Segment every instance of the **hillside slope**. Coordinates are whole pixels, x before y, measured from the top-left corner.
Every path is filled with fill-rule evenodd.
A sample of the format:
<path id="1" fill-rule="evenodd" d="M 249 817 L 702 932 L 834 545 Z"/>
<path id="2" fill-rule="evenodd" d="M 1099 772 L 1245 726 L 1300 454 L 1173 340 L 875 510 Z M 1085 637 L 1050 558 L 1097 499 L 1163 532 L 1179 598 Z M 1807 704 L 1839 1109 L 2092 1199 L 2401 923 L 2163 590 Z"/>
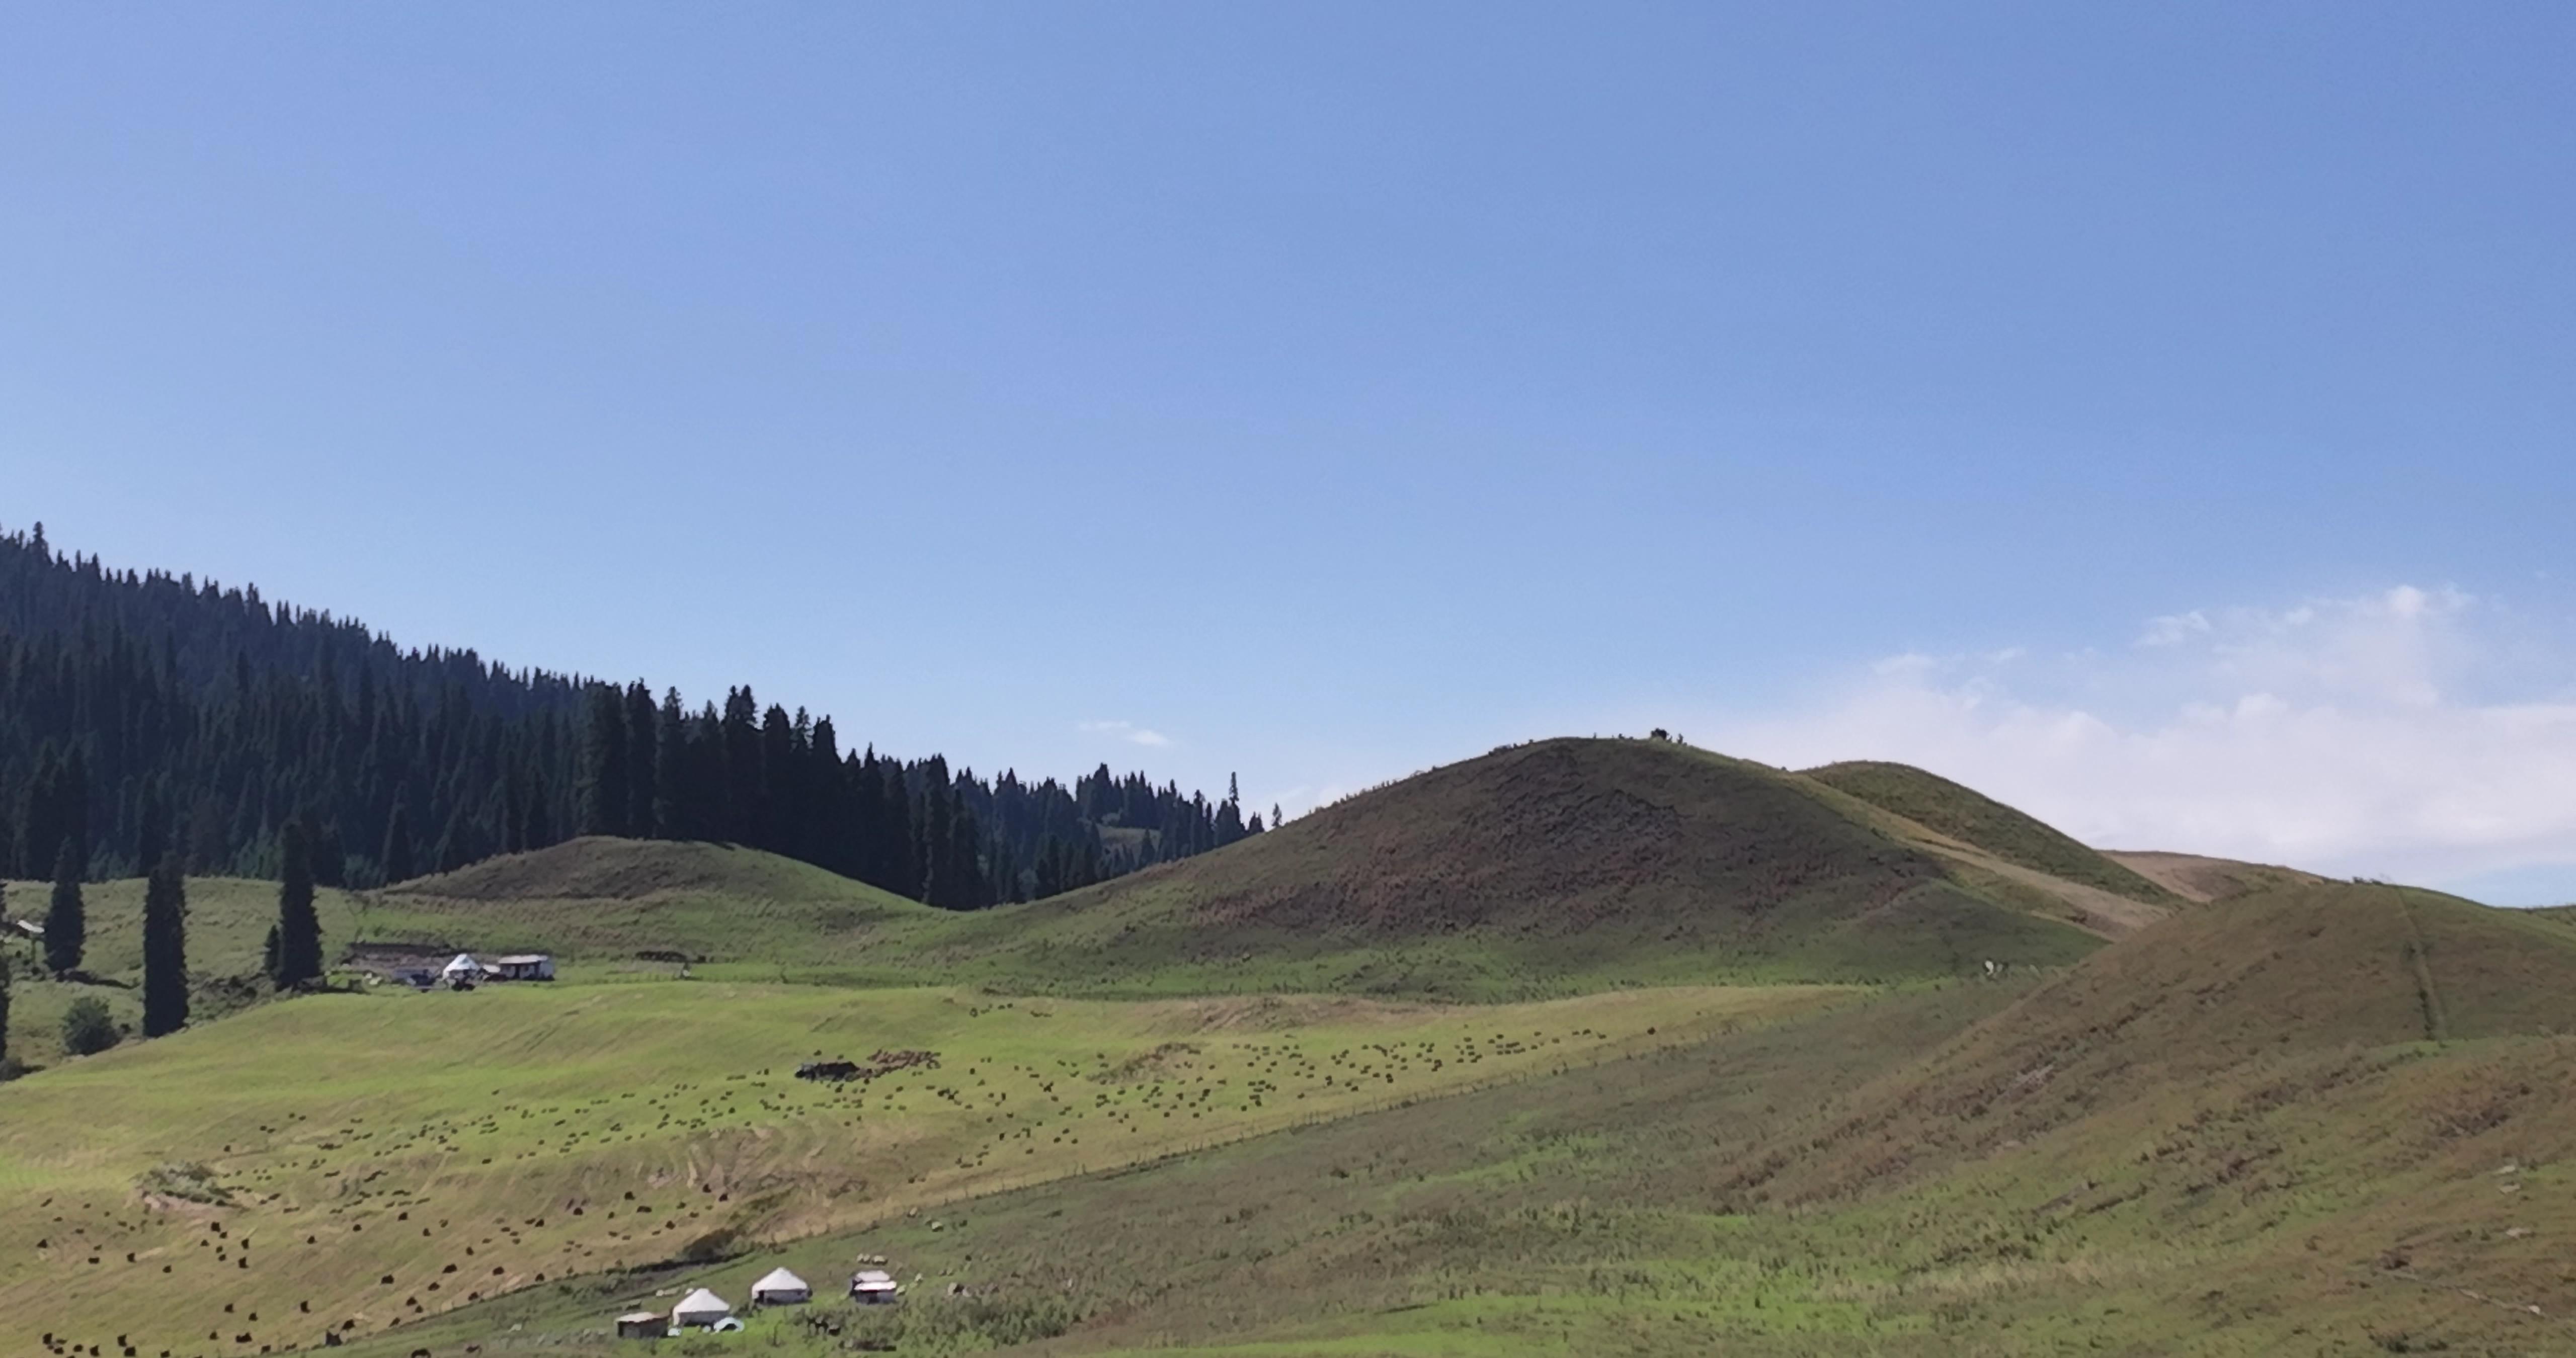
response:
<path id="1" fill-rule="evenodd" d="M 2303 1054 L 2427 1042 L 2576 1032 L 2576 931 L 2428 891 L 2323 883 L 2244 898 L 2229 909 L 2180 914 L 2088 959 L 1916 1066 L 1863 1090 L 1824 1127 L 1803 1130 L 1745 1171 L 1741 1183 L 1763 1196 L 1801 1200 L 1911 1176 L 2025 1141 L 2102 1109 L 2198 1085 L 2250 1064 Z"/>
<path id="2" fill-rule="evenodd" d="M 754 849 L 721 844 L 593 837 L 481 862 L 458 871 L 408 882 L 377 895 L 360 922 L 371 942 L 435 943 L 488 951 L 543 950 L 575 965 L 608 965 L 677 954 L 698 962 L 815 966 L 851 961 L 867 955 L 870 930 L 891 924 L 931 925 L 953 916 L 809 864 Z"/>
<path id="3" fill-rule="evenodd" d="M 2176 898 L 2165 887 L 2033 817 L 1953 781 L 1912 766 L 1880 761 L 1847 761 L 1805 770 L 1804 775 L 2017 865 L 2140 900 L 2170 904 Z"/>
<path id="4" fill-rule="evenodd" d="M 2036 917 L 1963 885 L 1939 857 L 1897 839 L 1793 775 L 1662 741 L 1557 739 L 1498 751 L 1382 787 L 1213 854 L 1018 908 L 969 917 L 937 941 L 949 963 L 1108 985 L 1348 989 L 1464 995 L 1729 974 L 1840 980 L 1960 974 L 1991 960 L 2055 965 L 2082 956 L 2099 942 L 2059 919 Z"/>
<path id="5" fill-rule="evenodd" d="M 2102 856 L 2155 882 L 2177 896 L 2198 903 L 2223 900 L 2276 888 L 2319 884 L 2327 879 L 2293 868 L 2176 852 L 2105 850 Z"/>

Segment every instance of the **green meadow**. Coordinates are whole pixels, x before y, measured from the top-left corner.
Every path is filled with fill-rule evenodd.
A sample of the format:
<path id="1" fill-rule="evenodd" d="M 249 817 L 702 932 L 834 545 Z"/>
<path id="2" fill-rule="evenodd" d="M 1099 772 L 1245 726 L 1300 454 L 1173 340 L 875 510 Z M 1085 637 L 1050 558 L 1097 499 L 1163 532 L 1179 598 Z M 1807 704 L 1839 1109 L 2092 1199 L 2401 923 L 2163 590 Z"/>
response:
<path id="1" fill-rule="evenodd" d="M 0 1306 L 38 1329 L 94 1342 L 119 1334 L 148 1352 L 223 1352 L 385 1332 L 539 1282 L 673 1260 L 702 1259 L 1069 1175 L 1095 1173 L 1536 1074 L 1593 1066 L 1847 999 L 1834 988 L 1675 988 L 1476 1008 L 1279 997 L 1130 1003 L 1000 998 L 950 989 L 869 991 L 700 981 L 311 996 L 267 1005 L 203 1028 L 68 1063 L 0 1089 Z M 820 1055 L 888 1067 L 884 1075 L 834 1084 L 794 1079 L 797 1063 Z"/>

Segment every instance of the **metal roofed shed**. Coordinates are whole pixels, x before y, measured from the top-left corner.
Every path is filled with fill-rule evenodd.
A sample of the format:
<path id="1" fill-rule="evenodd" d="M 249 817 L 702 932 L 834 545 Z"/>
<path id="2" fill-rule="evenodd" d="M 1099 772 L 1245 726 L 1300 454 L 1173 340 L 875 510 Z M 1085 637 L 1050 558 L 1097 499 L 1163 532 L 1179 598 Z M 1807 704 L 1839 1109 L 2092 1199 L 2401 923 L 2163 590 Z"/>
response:
<path id="1" fill-rule="evenodd" d="M 617 1336 L 622 1339 L 660 1339 L 668 1336 L 669 1323 L 660 1312 L 642 1311 L 619 1316 L 615 1322 Z"/>
<path id="2" fill-rule="evenodd" d="M 505 981 L 551 981 L 555 979 L 555 962 L 548 954 L 518 954 L 498 957 L 489 968 L 494 979 Z"/>
<path id="3" fill-rule="evenodd" d="M 899 1301 L 900 1286 L 886 1269 L 861 1269 L 853 1275 L 849 1290 L 851 1300 L 863 1304 L 884 1304 Z"/>

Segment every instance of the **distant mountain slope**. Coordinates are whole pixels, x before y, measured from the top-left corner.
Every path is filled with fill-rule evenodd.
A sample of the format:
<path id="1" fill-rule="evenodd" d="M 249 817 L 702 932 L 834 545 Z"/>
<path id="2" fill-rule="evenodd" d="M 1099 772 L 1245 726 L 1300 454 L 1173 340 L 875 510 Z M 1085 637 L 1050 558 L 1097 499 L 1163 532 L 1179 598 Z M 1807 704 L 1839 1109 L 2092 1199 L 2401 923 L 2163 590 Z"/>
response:
<path id="1" fill-rule="evenodd" d="M 958 965 L 1042 966 L 1066 977 L 1275 988 L 1306 976 L 1312 986 L 1460 994 L 1593 980 L 1646 980 L 1724 973 L 1859 979 L 1959 974 L 1993 960 L 2058 964 L 2089 952 L 2097 941 L 2059 919 L 2036 917 L 1962 885 L 1942 859 L 1894 837 L 1797 776 L 1663 741 L 1557 739 L 1498 751 L 1363 794 L 1220 852 L 1033 904 L 973 916 L 945 941 Z"/>
<path id="2" fill-rule="evenodd" d="M 2147 902 L 2173 903 L 2175 892 L 2031 816 L 1948 779 L 1908 765 L 1874 761 L 1848 761 L 1805 770 L 1803 775 L 2023 867 Z"/>
<path id="3" fill-rule="evenodd" d="M 2538 1035 L 2576 1030 L 2576 932 L 2523 914 L 2412 889 L 2327 883 L 2246 896 L 2228 910 L 2184 912 L 2094 955 L 1915 1066 L 1871 1085 L 1820 1125 L 1797 1130 L 1743 1176 L 1767 1195 L 1796 1201 L 1905 1177 L 2017 1144 L 2096 1112 L 2198 1086 L 2221 1073 L 2298 1054 L 2422 1042 Z"/>
<path id="4" fill-rule="evenodd" d="M 2325 880 L 2317 875 L 2292 868 L 2174 852 L 2105 850 L 2103 856 L 2190 901 L 2206 903 L 2275 888 L 2318 884 Z"/>

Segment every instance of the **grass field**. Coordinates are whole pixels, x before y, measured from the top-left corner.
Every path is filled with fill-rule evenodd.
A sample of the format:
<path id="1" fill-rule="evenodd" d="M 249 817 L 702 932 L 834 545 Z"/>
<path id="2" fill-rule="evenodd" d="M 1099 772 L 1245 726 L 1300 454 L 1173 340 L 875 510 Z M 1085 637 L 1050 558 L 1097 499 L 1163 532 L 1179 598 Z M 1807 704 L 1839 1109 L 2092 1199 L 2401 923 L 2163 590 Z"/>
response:
<path id="1" fill-rule="evenodd" d="M 233 1335 L 312 1345 L 332 1325 L 370 1334 L 549 1278 L 731 1251 L 744 1241 L 787 1238 L 1070 1173 L 1100 1170 L 1535 1073 L 1608 1061 L 1837 1000 L 1828 989 L 1664 989 L 1529 1005 L 1457 1009 L 1326 998 L 1113 1003 L 999 1000 L 967 993 L 669 983 L 488 987 L 471 994 L 320 996 L 269 1005 L 205 1029 L 84 1059 L 0 1088 L 0 1307 L 22 1324 L 98 1342 L 122 1332 L 153 1352 L 238 1352 Z M 932 1051 L 938 1061 L 839 1086 L 791 1078 L 803 1058 Z M 149 1318 L 132 1315 L 138 1293 L 156 1299 Z"/>
<path id="2" fill-rule="evenodd" d="M 757 1314 L 745 1336 L 677 1340 L 679 1353 L 836 1354 L 861 1337 L 915 1353 L 1330 1355 L 1673 1354 L 2547 1354 L 2576 1351 L 2576 1275 L 2563 1249 L 2576 1232 L 2576 1041 L 2564 1032 L 2574 944 L 2548 939 L 2564 927 L 2426 895 L 2347 886 L 2252 902 L 2235 917 L 2188 916 L 2057 977 L 1897 990 L 1619 1061 L 1248 1140 L 1134 1172 L 1068 1178 L 929 1213 L 700 1269 L 672 1268 L 538 1288 L 357 1352 L 612 1351 L 601 1318 L 706 1283 L 739 1300 L 749 1279 L 782 1261 L 828 1288 L 860 1253 L 886 1253 L 917 1287 L 894 1314 L 829 1304 Z M 2419 978 L 2446 996 L 2487 988 L 2427 1039 Z"/>

